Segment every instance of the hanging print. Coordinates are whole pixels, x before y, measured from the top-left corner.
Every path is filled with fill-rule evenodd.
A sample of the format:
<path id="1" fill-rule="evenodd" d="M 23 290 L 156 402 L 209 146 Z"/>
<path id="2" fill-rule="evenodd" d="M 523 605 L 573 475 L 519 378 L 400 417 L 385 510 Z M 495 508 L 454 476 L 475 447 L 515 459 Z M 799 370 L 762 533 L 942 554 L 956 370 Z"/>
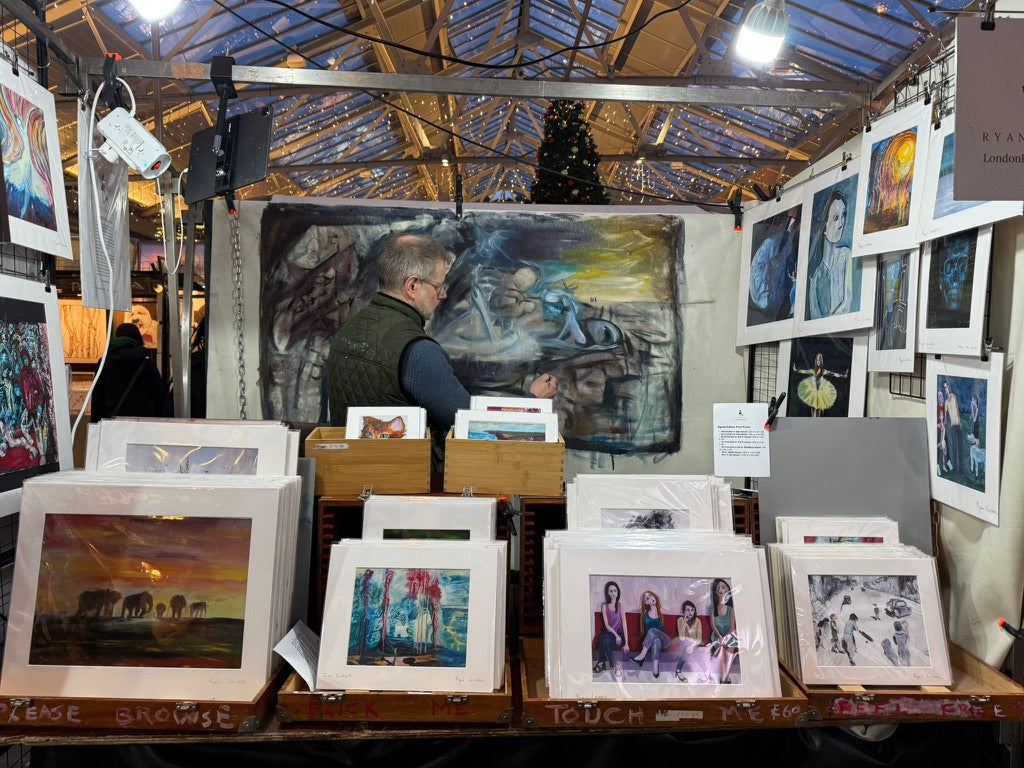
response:
<path id="1" fill-rule="evenodd" d="M 922 279 L 920 290 L 921 319 L 918 344 L 918 352 L 935 354 L 980 355 L 984 320 L 984 297 L 988 282 L 992 233 L 992 225 L 937 238 L 925 244 L 921 264 Z"/>
<path id="2" fill-rule="evenodd" d="M 871 131 L 862 133 L 861 165 L 853 246 L 855 257 L 914 247 L 918 244 L 918 221 L 922 195 L 924 159 L 927 155 L 928 133 L 931 108 L 922 103 L 895 112 L 876 122 Z"/>
<path id="3" fill-rule="evenodd" d="M 869 336 L 868 371 L 913 371 L 916 346 L 919 251 L 915 249 L 882 254 L 878 258 L 875 304 L 875 319 Z"/>
<path id="4" fill-rule="evenodd" d="M 743 235 L 737 325 L 737 345 L 745 345 L 791 337 L 793 331 L 794 307 L 796 288 L 797 258 L 803 207 L 797 195 L 783 195 L 782 200 L 763 204 L 752 211 L 750 224 L 743 227 Z"/>
<path id="5" fill-rule="evenodd" d="M 842 417 L 863 415 L 866 374 L 867 340 L 866 334 L 807 337 L 780 343 L 777 388 L 788 393 L 779 415 L 803 417 Z"/>

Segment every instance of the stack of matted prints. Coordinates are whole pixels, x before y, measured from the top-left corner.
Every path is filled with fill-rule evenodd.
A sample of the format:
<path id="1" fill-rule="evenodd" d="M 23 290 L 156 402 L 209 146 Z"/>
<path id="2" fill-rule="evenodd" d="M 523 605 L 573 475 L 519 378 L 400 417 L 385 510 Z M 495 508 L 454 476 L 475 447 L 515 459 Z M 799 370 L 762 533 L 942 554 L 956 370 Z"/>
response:
<path id="1" fill-rule="evenodd" d="M 686 698 L 737 697 L 778 697 L 781 690 L 764 552 L 752 546 L 749 537 L 715 532 L 633 530 L 551 531 L 545 536 L 544 616 L 546 681 L 552 698 L 637 699 L 652 700 Z"/>
<path id="2" fill-rule="evenodd" d="M 567 528 L 572 529 L 630 528 L 733 531 L 731 486 L 719 477 L 708 475 L 579 474 L 566 487 Z"/>
<path id="3" fill-rule="evenodd" d="M 456 411 L 454 433 L 455 439 L 506 440 L 537 442 L 558 442 L 558 415 L 553 410 L 552 400 L 543 398 L 491 397 L 473 396 L 469 408 Z"/>
<path id="4" fill-rule="evenodd" d="M 492 498 L 387 497 L 373 496 L 364 505 L 363 539 L 341 541 L 332 546 L 316 685 L 321 690 L 354 689 L 467 693 L 491 692 L 504 686 L 507 544 L 494 541 L 496 500 Z"/>
<path id="5" fill-rule="evenodd" d="M 85 469 L 101 471 L 157 472 L 180 474 L 291 475 L 296 473 L 300 444 L 299 431 L 290 429 L 281 422 L 267 421 L 165 419 L 151 418 L 118 418 L 105 420 L 89 425 Z"/>
<path id="6" fill-rule="evenodd" d="M 872 685 L 895 686 L 950 685 L 951 673 L 946 633 L 939 597 L 935 559 L 914 547 L 898 543 L 792 544 L 768 544 L 778 637 L 782 658 L 804 683 L 810 685 Z M 882 534 L 863 534 L 870 539 Z M 853 522 L 865 525 L 864 518 Z"/>
<path id="7" fill-rule="evenodd" d="M 273 673 L 273 647 L 289 628 L 301 480 L 297 477 L 190 476 L 105 472 L 66 472 L 27 481 L 24 489 L 0 695 L 87 698 L 252 701 Z"/>

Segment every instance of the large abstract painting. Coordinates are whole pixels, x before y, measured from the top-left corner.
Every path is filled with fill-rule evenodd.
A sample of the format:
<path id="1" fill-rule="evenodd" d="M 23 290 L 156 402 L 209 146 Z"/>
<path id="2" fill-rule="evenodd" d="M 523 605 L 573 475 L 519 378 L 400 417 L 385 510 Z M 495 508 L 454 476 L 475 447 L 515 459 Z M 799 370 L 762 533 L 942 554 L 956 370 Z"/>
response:
<path id="1" fill-rule="evenodd" d="M 324 374 L 330 339 L 340 324 L 370 300 L 377 287 L 376 248 L 381 240 L 396 231 L 433 235 L 457 256 L 449 275 L 448 299 L 437 309 L 428 330 L 449 353 L 460 379 L 473 394 L 521 394 L 538 369 L 554 371 L 561 383 L 556 403 L 567 448 L 615 453 L 657 453 L 678 451 L 680 441 L 682 329 L 677 288 L 682 281 L 683 226 L 678 216 L 472 211 L 459 218 L 445 210 L 359 206 L 324 206 L 284 203 L 267 206 L 261 224 L 260 377 L 264 418 L 323 423 L 328 419 Z"/>
<path id="2" fill-rule="evenodd" d="M 8 66 L 0 67 L 0 148 L 2 152 L 4 176 L 4 192 L 12 240 L 16 243 L 65 258 L 73 258 L 53 95 L 33 80 L 26 72 L 16 73 Z"/>

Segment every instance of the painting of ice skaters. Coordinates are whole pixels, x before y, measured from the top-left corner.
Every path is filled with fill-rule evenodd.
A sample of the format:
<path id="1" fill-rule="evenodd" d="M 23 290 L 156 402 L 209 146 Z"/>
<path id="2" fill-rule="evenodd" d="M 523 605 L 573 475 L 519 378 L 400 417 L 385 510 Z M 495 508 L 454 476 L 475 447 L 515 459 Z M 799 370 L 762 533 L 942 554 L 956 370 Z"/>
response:
<path id="1" fill-rule="evenodd" d="M 815 575 L 807 576 L 812 610 L 817 661 L 819 666 L 914 667 L 929 667 L 931 663 L 917 577 L 901 575 Z"/>
<path id="2" fill-rule="evenodd" d="M 175 444 L 130 444 L 126 445 L 125 460 L 125 470 L 135 472 L 150 472 L 184 474 L 217 474 L 256 475 L 258 450 L 254 448 L 221 447 Z"/>
<path id="3" fill-rule="evenodd" d="M 601 528 L 643 529 L 656 529 L 660 530 L 689 528 L 690 513 L 688 509 L 601 508 Z"/>
<path id="4" fill-rule="evenodd" d="M 357 665 L 442 667 L 466 667 L 469 613 L 470 571 L 465 569 L 379 568 L 363 568 L 355 577 L 347 663 Z"/>
<path id="5" fill-rule="evenodd" d="M 592 635 L 593 681 L 656 682 L 702 685 L 742 684 L 741 656 L 744 645 L 742 633 L 738 633 L 733 603 L 731 580 L 712 577 L 675 577 L 590 575 L 589 583 L 593 622 Z"/>
<path id="6" fill-rule="evenodd" d="M 984 493 L 986 487 L 986 447 L 988 443 L 986 424 L 988 379 L 975 377 L 939 375 L 936 379 L 936 476 Z"/>

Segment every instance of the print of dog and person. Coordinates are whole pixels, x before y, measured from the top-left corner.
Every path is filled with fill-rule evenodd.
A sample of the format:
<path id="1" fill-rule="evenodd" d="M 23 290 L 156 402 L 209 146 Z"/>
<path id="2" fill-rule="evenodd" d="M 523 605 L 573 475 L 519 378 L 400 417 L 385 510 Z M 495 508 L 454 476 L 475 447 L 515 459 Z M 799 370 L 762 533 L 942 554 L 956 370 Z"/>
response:
<path id="1" fill-rule="evenodd" d="M 986 430 L 985 419 L 987 400 L 987 380 L 967 377 L 951 376 L 938 376 L 936 380 L 936 406 L 937 476 L 973 489 L 985 491 L 986 451 Z"/>

